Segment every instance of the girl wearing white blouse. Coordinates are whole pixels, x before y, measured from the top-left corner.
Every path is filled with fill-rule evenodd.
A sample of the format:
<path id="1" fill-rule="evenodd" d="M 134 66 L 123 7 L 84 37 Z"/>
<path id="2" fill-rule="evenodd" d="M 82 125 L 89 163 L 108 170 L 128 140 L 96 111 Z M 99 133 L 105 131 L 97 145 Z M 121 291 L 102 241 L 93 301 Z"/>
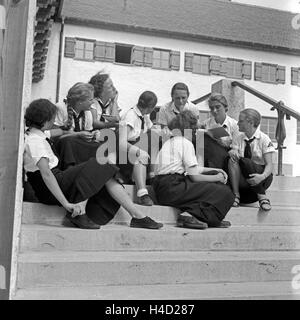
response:
<path id="1" fill-rule="evenodd" d="M 40 99 L 32 102 L 26 110 L 25 116 L 26 124 L 29 127 L 26 133 L 25 139 L 24 160 L 24 168 L 30 183 L 39 201 L 46 204 L 59 205 L 63 206 L 67 212 L 67 218 L 76 226 L 80 228 L 91 229 L 99 229 L 101 225 L 105 224 L 113 218 L 121 205 L 129 212 L 132 217 L 130 226 L 143 228 L 158 229 L 162 227 L 162 224 L 158 223 L 141 213 L 139 209 L 135 206 L 123 187 L 115 180 L 114 176 L 118 172 L 118 168 L 111 164 L 100 164 L 94 157 L 80 164 L 72 166 L 63 171 L 57 168 L 58 159 L 52 150 L 45 131 L 50 129 L 53 125 L 58 108 L 47 99 Z"/>
<path id="2" fill-rule="evenodd" d="M 161 150 L 159 151 L 156 163 L 157 167 L 153 185 L 159 204 L 176 207 L 182 211 L 177 220 L 177 226 L 182 227 L 200 229 L 204 229 L 208 227 L 226 227 L 230 226 L 229 221 L 222 221 L 233 204 L 234 196 L 229 187 L 225 185 L 227 181 L 227 175 L 223 170 L 219 169 L 207 168 L 199 167 L 196 156 L 194 147 L 192 143 L 192 131 L 188 136 L 186 129 L 193 130 L 197 129 L 197 118 L 190 110 L 185 110 L 176 116 L 168 125 L 173 135 L 169 140 L 164 143 Z"/>
<path id="3" fill-rule="evenodd" d="M 258 201 L 261 209 L 265 211 L 271 210 L 270 200 L 266 197 L 266 190 L 271 185 L 273 177 L 272 172 L 273 168 L 272 159 L 275 149 L 269 137 L 258 129 L 262 117 L 255 109 L 247 108 L 240 112 L 238 124 L 240 133 L 233 141 L 232 150 L 228 152 L 230 156 L 229 165 L 229 176 L 233 191 L 235 195 L 234 207 L 238 207 L 240 203 L 250 203 Z"/>

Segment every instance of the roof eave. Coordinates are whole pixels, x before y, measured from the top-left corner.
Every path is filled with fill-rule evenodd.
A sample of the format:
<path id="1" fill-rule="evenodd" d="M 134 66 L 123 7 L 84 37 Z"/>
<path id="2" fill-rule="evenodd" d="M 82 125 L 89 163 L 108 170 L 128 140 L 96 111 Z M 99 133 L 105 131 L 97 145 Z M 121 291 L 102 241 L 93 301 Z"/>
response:
<path id="1" fill-rule="evenodd" d="M 203 35 L 178 32 L 171 31 L 153 28 L 146 28 L 141 26 L 137 26 L 99 21 L 69 17 L 65 17 L 65 23 L 75 25 L 82 25 L 90 27 L 94 27 L 103 28 L 109 30 L 122 31 L 138 33 L 151 35 L 155 34 L 166 37 L 170 38 L 187 40 L 194 41 L 199 41 L 216 44 L 216 42 L 228 46 L 233 46 L 245 48 L 250 48 L 256 50 L 270 51 L 283 54 L 295 55 L 300 56 L 300 49 L 277 46 L 253 42 L 228 39 L 207 36 Z"/>

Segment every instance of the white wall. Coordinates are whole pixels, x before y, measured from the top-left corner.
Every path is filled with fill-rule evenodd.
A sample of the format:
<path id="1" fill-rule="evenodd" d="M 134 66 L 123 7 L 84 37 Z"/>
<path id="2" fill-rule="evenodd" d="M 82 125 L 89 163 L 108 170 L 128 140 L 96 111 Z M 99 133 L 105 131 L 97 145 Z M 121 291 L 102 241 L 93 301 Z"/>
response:
<path id="1" fill-rule="evenodd" d="M 63 58 L 60 97 L 61 101 L 65 96 L 68 90 L 75 82 L 81 81 L 86 82 L 97 72 L 103 69 L 109 73 L 119 92 L 119 103 L 123 111 L 135 104 L 140 94 L 145 90 L 152 90 L 157 94 L 159 106 L 170 100 L 170 90 L 175 82 L 184 82 L 189 86 L 191 94 L 190 99 L 195 99 L 211 91 L 211 85 L 223 78 L 218 76 L 204 76 L 184 71 L 184 52 L 190 52 L 249 60 L 253 62 L 253 70 L 255 62 L 265 62 L 278 64 L 286 66 L 286 83 L 276 85 L 259 82 L 253 80 L 245 80 L 245 83 L 260 91 L 276 100 L 283 100 L 285 104 L 300 113 L 300 87 L 291 86 L 291 76 L 290 67 L 300 66 L 300 57 L 254 50 L 202 43 L 123 32 L 94 29 L 88 27 L 65 25 L 65 36 L 99 40 L 111 42 L 115 42 L 166 49 L 179 50 L 181 54 L 181 64 L 180 71 L 170 71 L 158 70 L 149 68 L 102 62 L 90 62 L 75 60 L 71 58 Z M 49 49 L 45 79 L 39 83 L 33 86 L 33 98 L 44 97 L 55 100 L 58 49 L 59 39 L 59 26 L 55 26 L 52 33 Z M 293 160 L 300 156 L 300 145 L 296 146 L 296 120 L 286 121 L 287 137 L 285 144 L 289 147 L 284 152 L 284 163 L 294 163 L 294 174 L 300 175 L 300 166 Z M 265 116 L 277 117 L 276 112 L 270 110 L 270 106 L 262 101 L 249 94 L 246 94 L 246 107 L 254 107 Z M 207 108 L 204 104 L 203 108 Z"/>
<path id="2" fill-rule="evenodd" d="M 299 0 L 250 0 L 232 0 L 232 2 L 236 2 L 240 3 L 247 4 L 255 5 L 265 7 L 277 9 L 286 11 L 295 12 L 300 12 L 300 7 Z"/>

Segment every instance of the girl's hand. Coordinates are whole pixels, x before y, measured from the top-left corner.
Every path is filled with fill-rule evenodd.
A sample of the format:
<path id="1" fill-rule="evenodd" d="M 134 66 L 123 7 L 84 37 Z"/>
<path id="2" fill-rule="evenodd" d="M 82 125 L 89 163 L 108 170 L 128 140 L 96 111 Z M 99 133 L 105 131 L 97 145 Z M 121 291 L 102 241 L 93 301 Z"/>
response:
<path id="1" fill-rule="evenodd" d="M 236 150 L 233 149 L 228 152 L 228 153 L 232 161 L 237 162 L 238 162 L 238 161 L 240 157 L 239 152 Z"/>
<path id="2" fill-rule="evenodd" d="M 259 184 L 265 179 L 264 175 L 260 174 L 249 174 L 250 178 L 248 180 L 247 178 L 247 182 L 252 186 L 255 186 Z"/>
<path id="3" fill-rule="evenodd" d="M 82 131 L 78 132 L 79 137 L 86 141 L 92 141 L 93 137 L 94 137 L 94 133 L 92 132 L 85 131 Z"/>
<path id="4" fill-rule="evenodd" d="M 217 171 L 221 173 L 223 176 L 225 181 L 225 185 L 227 183 L 228 177 L 227 173 L 223 170 L 221 169 L 217 169 Z"/>
<path id="5" fill-rule="evenodd" d="M 217 175 L 218 181 L 224 184 L 226 184 L 227 180 L 226 180 L 224 175 L 222 173 L 218 173 Z"/>

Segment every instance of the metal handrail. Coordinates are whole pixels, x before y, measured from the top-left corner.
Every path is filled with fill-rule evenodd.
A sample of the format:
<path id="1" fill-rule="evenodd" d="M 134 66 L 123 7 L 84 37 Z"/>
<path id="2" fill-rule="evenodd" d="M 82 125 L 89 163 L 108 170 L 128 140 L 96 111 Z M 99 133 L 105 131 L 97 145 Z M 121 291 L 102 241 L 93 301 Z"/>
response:
<path id="1" fill-rule="evenodd" d="M 192 103 L 197 104 L 198 104 L 208 99 L 211 95 L 211 93 L 209 93 L 197 99 L 192 101 Z"/>
<path id="2" fill-rule="evenodd" d="M 289 121 L 291 116 L 299 121 L 300 121 L 300 114 L 292 109 L 284 105 L 283 101 L 277 101 L 260 92 L 245 84 L 237 81 L 233 81 L 231 86 L 237 86 L 252 94 L 258 98 L 266 102 L 272 106 L 271 110 L 276 110 L 278 114 L 278 120 L 276 128 L 276 135 L 275 135 L 277 143 L 278 157 L 278 176 L 282 176 L 283 149 L 287 149 L 283 145 L 284 141 L 286 137 L 286 131 L 284 121 L 285 116 Z"/>

